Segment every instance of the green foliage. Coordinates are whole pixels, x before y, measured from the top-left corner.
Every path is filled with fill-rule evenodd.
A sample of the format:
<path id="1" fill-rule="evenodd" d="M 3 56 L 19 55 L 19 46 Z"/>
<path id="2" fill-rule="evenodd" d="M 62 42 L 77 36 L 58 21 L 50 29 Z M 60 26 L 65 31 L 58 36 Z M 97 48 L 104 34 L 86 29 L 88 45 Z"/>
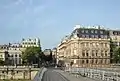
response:
<path id="1" fill-rule="evenodd" d="M 116 48 L 116 46 L 112 40 L 111 38 L 110 41 L 110 55 L 111 61 L 110 59 L 111 63 L 114 63 L 115 61 L 114 55 L 114 51 Z"/>
<path id="2" fill-rule="evenodd" d="M 0 65 L 4 65 L 5 62 L 4 61 L 0 59 Z"/>
<path id="3" fill-rule="evenodd" d="M 40 47 L 30 47 L 26 48 L 27 49 L 23 52 L 22 57 L 23 61 L 29 63 L 29 64 L 36 63 L 37 62 L 38 64 L 38 61 L 41 57 L 42 59 L 42 51 Z"/>
<path id="4" fill-rule="evenodd" d="M 114 56 L 113 56 L 116 63 L 120 63 L 120 47 L 116 48 L 113 52 L 114 52 Z"/>

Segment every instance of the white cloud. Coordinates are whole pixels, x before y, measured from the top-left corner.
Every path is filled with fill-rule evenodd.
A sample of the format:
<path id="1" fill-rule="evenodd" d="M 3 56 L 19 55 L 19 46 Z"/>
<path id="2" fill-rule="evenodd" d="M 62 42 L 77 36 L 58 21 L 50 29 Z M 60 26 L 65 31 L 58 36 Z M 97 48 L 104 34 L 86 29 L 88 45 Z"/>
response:
<path id="1" fill-rule="evenodd" d="M 24 4 L 24 0 L 17 0 L 9 4 L 4 6 L 5 9 L 11 8 L 16 6 L 20 4 Z"/>
<path id="2" fill-rule="evenodd" d="M 22 0 L 17 0 L 17 1 L 12 4 L 18 5 L 21 4 L 24 4 L 24 1 Z"/>
<path id="3" fill-rule="evenodd" d="M 35 7 L 33 10 L 34 14 L 41 12 L 42 12 L 46 9 L 47 5 L 42 5 Z"/>

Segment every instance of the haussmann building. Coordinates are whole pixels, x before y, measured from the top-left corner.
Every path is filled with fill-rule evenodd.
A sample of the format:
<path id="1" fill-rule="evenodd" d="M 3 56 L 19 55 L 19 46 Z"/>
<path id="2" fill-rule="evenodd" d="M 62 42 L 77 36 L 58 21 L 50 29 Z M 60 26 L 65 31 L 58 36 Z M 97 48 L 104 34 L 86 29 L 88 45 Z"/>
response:
<path id="1" fill-rule="evenodd" d="M 81 25 L 76 25 L 76 26 L 73 31 L 70 35 L 66 36 L 65 37 L 58 46 L 57 49 L 57 57 L 58 63 L 61 62 L 63 62 L 65 66 L 70 66 L 72 62 L 73 65 L 71 66 L 76 67 L 109 67 L 110 65 L 110 38 L 109 31 L 100 26 L 84 27 L 79 26 Z"/>

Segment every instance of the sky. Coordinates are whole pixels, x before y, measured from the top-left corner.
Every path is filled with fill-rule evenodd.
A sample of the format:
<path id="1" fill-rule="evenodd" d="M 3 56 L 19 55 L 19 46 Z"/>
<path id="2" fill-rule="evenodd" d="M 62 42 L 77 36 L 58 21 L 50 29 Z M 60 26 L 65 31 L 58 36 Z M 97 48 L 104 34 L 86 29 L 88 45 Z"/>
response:
<path id="1" fill-rule="evenodd" d="M 73 30 L 75 25 L 78 24 L 85 26 L 101 25 L 106 27 L 107 28 L 116 29 L 116 28 L 120 29 L 120 0 L 0 0 L 0 44 L 6 44 L 10 42 L 20 42 L 22 38 L 32 38 L 39 37 L 41 41 L 41 45 L 43 49 L 48 48 L 53 48 L 57 46 L 60 42 L 62 38 L 66 35 L 70 34 Z"/>

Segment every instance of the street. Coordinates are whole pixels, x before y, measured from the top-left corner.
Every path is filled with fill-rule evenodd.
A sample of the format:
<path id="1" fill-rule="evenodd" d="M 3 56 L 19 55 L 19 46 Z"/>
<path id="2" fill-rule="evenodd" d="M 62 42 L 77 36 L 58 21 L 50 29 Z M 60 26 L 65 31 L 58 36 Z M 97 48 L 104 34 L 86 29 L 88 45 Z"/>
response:
<path id="1" fill-rule="evenodd" d="M 55 70 L 49 69 L 44 73 L 42 80 L 43 81 L 69 81 L 69 80 L 59 73 L 54 71 Z"/>

